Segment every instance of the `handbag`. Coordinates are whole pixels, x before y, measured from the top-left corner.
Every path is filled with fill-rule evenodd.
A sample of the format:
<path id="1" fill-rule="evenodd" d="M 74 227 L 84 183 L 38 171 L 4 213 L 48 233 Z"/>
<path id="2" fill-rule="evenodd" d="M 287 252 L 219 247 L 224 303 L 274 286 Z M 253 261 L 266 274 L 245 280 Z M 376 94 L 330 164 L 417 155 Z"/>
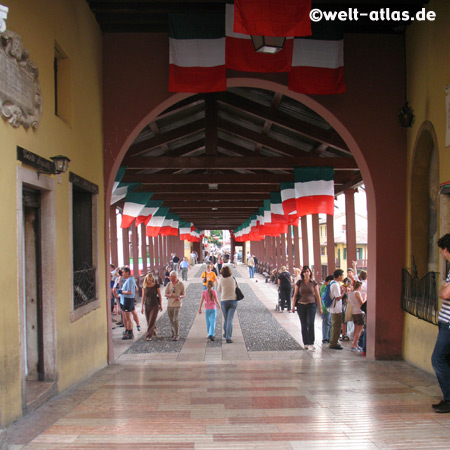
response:
<path id="1" fill-rule="evenodd" d="M 239 301 L 243 299 L 244 297 L 244 295 L 240 289 L 235 278 L 233 276 L 233 278 L 235 281 L 236 285 L 235 292 L 236 296 L 236 300 Z"/>

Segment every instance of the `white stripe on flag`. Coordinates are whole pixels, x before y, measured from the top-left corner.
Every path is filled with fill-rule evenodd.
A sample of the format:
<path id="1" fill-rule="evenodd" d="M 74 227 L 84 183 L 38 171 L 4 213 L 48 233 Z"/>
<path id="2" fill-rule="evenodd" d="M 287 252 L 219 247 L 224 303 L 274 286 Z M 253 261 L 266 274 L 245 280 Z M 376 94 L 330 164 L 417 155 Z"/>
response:
<path id="1" fill-rule="evenodd" d="M 304 183 L 298 182 L 295 183 L 295 194 L 296 198 L 299 198 L 311 196 L 327 195 L 334 196 L 334 184 L 333 180 L 328 181 L 324 180 L 313 180 L 315 181 L 302 182 Z"/>
<path id="2" fill-rule="evenodd" d="M 344 51 L 343 40 L 325 40 L 303 39 L 294 39 L 294 46 L 293 51 L 292 66 L 300 66 L 335 69 L 344 66 Z"/>
<path id="3" fill-rule="evenodd" d="M 144 208 L 145 206 L 144 204 L 136 203 L 131 203 L 126 202 L 124 206 L 123 212 L 123 216 L 124 215 L 132 217 L 137 217 Z"/>
<path id="4" fill-rule="evenodd" d="M 225 65 L 225 37 L 217 39 L 179 39 L 169 38 L 170 44 L 170 53 L 169 51 L 170 64 L 173 64 L 179 67 L 215 67 Z"/>

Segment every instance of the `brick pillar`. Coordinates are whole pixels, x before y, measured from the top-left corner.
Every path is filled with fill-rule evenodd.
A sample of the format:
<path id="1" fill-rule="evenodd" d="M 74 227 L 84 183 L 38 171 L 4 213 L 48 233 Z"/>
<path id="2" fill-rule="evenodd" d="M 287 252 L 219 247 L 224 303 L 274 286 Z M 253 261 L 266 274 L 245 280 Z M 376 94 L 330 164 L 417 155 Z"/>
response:
<path id="1" fill-rule="evenodd" d="M 302 264 L 301 263 L 300 251 L 299 234 L 299 230 L 298 226 L 293 225 L 294 243 L 294 261 L 295 267 L 300 268 Z"/>
<path id="2" fill-rule="evenodd" d="M 146 227 L 145 223 L 142 223 L 139 230 L 140 234 L 140 240 L 141 246 L 140 244 L 142 263 L 143 261 L 143 267 L 142 272 L 145 276 L 146 275 L 148 271 L 147 260 L 147 255 L 148 251 L 146 232 Z"/>
<path id="3" fill-rule="evenodd" d="M 303 262 L 303 266 L 307 265 L 307 266 L 311 265 L 309 263 L 309 254 L 308 237 L 307 216 L 303 216 L 300 220 L 301 221 L 302 241 L 302 250 L 303 256 L 302 260 Z"/>
<path id="4" fill-rule="evenodd" d="M 336 269 L 335 242 L 334 241 L 334 216 L 330 215 L 327 215 L 327 249 L 328 275 L 331 275 Z"/>
<path id="5" fill-rule="evenodd" d="M 321 281 L 322 279 L 321 261 L 320 242 L 319 221 L 319 217 L 317 213 L 312 216 L 312 222 L 313 244 L 314 266 L 314 277 L 316 281 Z"/>
<path id="6" fill-rule="evenodd" d="M 111 205 L 110 212 L 110 224 L 109 228 L 110 236 L 110 262 L 115 265 L 116 268 L 119 265 L 118 258 L 117 230 L 117 226 L 116 207 Z"/>
<path id="7" fill-rule="evenodd" d="M 354 199 L 355 189 L 349 189 L 345 191 L 346 217 L 346 230 L 347 252 L 347 268 L 352 268 L 352 261 L 356 261 L 356 235 L 355 212 L 355 208 Z"/>

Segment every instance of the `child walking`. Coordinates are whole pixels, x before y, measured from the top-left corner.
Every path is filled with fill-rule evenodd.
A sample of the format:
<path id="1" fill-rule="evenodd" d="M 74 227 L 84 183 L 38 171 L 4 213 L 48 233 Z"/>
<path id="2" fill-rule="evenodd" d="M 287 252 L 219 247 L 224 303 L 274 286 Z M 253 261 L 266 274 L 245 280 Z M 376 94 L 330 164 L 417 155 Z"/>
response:
<path id="1" fill-rule="evenodd" d="M 220 310 L 220 303 L 219 303 L 216 291 L 213 289 L 214 285 L 214 281 L 208 281 L 206 287 L 207 289 L 203 291 L 199 308 L 199 314 L 203 313 L 202 312 L 202 306 L 205 302 L 205 314 L 208 337 L 211 341 L 215 341 L 215 329 L 217 310 L 217 306 Z"/>

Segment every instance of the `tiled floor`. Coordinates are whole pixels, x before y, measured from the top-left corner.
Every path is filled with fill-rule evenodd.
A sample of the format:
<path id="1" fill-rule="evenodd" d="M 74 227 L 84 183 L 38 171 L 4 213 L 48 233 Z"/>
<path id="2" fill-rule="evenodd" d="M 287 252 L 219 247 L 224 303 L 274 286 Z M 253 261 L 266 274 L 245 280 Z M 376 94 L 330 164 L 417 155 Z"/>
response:
<path id="1" fill-rule="evenodd" d="M 450 414 L 438 415 L 429 406 L 441 396 L 435 378 L 403 362 L 369 361 L 350 352 L 348 342 L 344 351 L 335 351 L 319 347 L 316 351 L 264 352 L 248 352 L 239 329 L 239 321 L 235 319 L 234 343 L 212 348 L 206 347 L 204 315 L 196 317 L 182 351 L 172 354 L 123 354 L 128 346 L 120 340 L 121 329 L 117 329 L 117 363 L 106 368 L 90 379 L 53 400 L 6 431 L 10 449 L 237 449 L 450 449 Z M 275 312 L 276 287 L 263 283 L 260 277 L 258 284 L 246 278 L 239 283 L 247 281 L 283 327 L 301 343 L 299 322 L 297 315 Z M 320 341 L 320 324 L 318 324 L 317 341 Z M 243 266 L 240 273 L 247 275 Z"/>

